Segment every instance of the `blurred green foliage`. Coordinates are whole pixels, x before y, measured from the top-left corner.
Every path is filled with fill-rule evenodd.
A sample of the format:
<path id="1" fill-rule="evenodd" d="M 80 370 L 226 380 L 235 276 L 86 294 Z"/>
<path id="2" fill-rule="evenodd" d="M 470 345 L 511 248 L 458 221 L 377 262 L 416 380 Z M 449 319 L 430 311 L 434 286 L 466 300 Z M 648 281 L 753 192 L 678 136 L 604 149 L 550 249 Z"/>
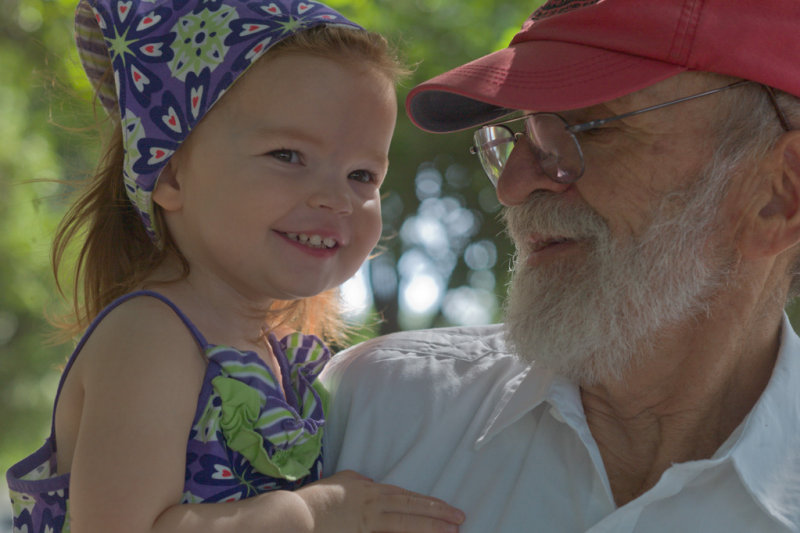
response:
<path id="1" fill-rule="evenodd" d="M 86 105 L 78 103 L 77 96 L 89 97 L 86 89 L 74 84 L 76 63 L 68 27 L 73 7 L 71 2 L 29 0 L 3 1 L 0 24 L 0 181 L 0 359 L 0 473 L 45 437 L 55 387 L 66 349 L 47 342 L 46 336 L 52 331 L 43 317 L 61 312 L 49 266 L 49 247 L 53 231 L 63 210 L 63 189 L 54 180 L 74 178 L 77 168 L 85 170 L 94 156 L 88 136 L 54 126 L 59 123 L 68 128 L 90 123 L 90 111 Z"/>
<path id="2" fill-rule="evenodd" d="M 53 231 L 66 205 L 67 188 L 53 180 L 76 181 L 91 171 L 99 148 L 91 95 L 72 43 L 72 19 L 75 0 L 0 0 L 0 137 L 0 364 L 0 474 L 18 459 L 37 448 L 46 435 L 59 372 L 72 346 L 48 344 L 47 337 L 53 330 L 44 318 L 64 312 L 67 304 L 57 295 L 49 265 L 49 246 Z M 510 247 L 497 220 L 492 188 L 466 150 L 471 141 L 469 131 L 441 136 L 419 132 L 401 111 L 391 155 L 391 168 L 386 187 L 384 252 L 378 260 L 395 285 L 379 280 L 373 270 L 373 284 L 391 290 L 375 291 L 374 317 L 360 334 L 369 336 L 401 328 L 448 324 L 442 301 L 423 317 L 403 316 L 400 294 L 403 281 L 401 261 L 413 252 L 436 265 L 447 263 L 438 273 L 449 292 L 480 287 L 479 298 L 488 298 L 489 320 L 499 319 L 496 301 L 503 297 Z M 512 3 L 500 0 L 328 0 L 330 4 L 363 25 L 387 35 L 416 71 L 399 89 L 400 106 L 411 86 L 451 67 L 505 46 L 539 0 Z M 422 207 L 462 213 L 469 221 L 461 233 L 446 232 L 443 250 L 415 242 L 404 234 L 410 220 L 419 217 Z M 494 243 L 497 261 L 477 272 L 465 260 L 471 242 Z M 441 186 L 434 193 L 421 193 L 416 187 L 424 174 Z M 796 305 L 789 310 L 794 321 L 800 312 Z"/>

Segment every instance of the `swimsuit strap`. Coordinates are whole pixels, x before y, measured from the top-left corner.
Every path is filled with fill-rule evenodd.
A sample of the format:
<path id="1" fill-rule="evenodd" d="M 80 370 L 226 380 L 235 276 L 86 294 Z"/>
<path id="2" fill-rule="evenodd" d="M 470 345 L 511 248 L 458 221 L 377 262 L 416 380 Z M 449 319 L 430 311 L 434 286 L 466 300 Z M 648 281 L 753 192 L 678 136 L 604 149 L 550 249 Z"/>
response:
<path id="1" fill-rule="evenodd" d="M 135 297 L 142 296 L 147 296 L 155 298 L 161 301 L 171 308 L 184 323 L 192 334 L 201 349 L 205 350 L 208 345 L 207 341 L 197 328 L 183 312 L 170 300 L 159 293 L 148 290 L 139 290 L 124 295 L 116 299 L 103 309 L 91 323 L 83 335 L 70 357 L 61 376 L 54 401 L 51 423 L 51 432 L 50 434 L 51 440 L 55 433 L 55 415 L 57 403 L 68 373 L 88 339 L 99 324 L 111 311 L 123 303 Z"/>

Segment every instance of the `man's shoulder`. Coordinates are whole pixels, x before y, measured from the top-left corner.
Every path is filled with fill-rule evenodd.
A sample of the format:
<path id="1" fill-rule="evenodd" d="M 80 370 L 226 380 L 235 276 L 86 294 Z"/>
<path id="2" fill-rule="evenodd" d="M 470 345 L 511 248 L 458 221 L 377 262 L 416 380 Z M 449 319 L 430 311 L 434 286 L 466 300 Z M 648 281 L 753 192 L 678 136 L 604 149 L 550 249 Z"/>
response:
<path id="1" fill-rule="evenodd" d="M 399 364 L 415 364 L 424 359 L 471 361 L 477 361 L 488 358 L 505 358 L 511 355 L 506 346 L 501 323 L 492 325 L 476 326 L 447 327 L 398 332 L 374 338 L 351 347 L 337 354 L 330 366 L 361 364 L 367 365 L 373 363 L 395 361 Z"/>
<path id="2" fill-rule="evenodd" d="M 337 354 L 325 368 L 325 378 L 329 383 L 337 382 L 346 376 L 359 381 L 366 379 L 371 381 L 389 379 L 395 382 L 408 379 L 416 383 L 454 379 L 461 381 L 489 366 L 497 370 L 504 368 L 511 373 L 518 372 L 523 365 L 506 347 L 502 324 L 483 326 L 451 327 L 399 332 L 378 337 L 361 343 Z"/>
<path id="3" fill-rule="evenodd" d="M 506 349 L 502 325 L 472 327 L 452 327 L 394 333 L 366 341 L 334 356 L 322 373 L 321 379 L 329 394 L 326 431 L 325 461 L 328 473 L 345 468 L 352 468 L 376 479 L 387 479 L 389 471 L 400 465 L 403 472 L 414 477 L 436 475 L 425 464 L 430 461 L 434 450 L 440 450 L 437 455 L 449 455 L 462 441 L 469 450 L 474 445 L 502 398 L 525 372 L 528 366 Z M 438 464 L 447 463 L 443 457 L 433 461 Z"/>
<path id="4" fill-rule="evenodd" d="M 336 358 L 360 357 L 364 356 L 378 358 L 389 356 L 394 353 L 422 357 L 454 358 L 464 360 L 472 360 L 495 354 L 507 354 L 502 324 L 461 327 L 449 327 L 397 332 L 365 341 L 340 353 Z"/>

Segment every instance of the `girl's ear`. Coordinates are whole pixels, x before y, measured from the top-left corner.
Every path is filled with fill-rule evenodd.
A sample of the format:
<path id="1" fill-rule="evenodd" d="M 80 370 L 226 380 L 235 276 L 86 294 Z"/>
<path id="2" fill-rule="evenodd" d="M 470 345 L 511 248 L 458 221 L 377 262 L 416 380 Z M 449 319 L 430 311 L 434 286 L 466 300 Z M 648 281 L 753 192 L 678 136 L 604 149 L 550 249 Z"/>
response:
<path id="1" fill-rule="evenodd" d="M 163 169 L 159 177 L 155 188 L 152 194 L 153 202 L 161 207 L 164 211 L 177 211 L 182 207 L 183 201 L 183 191 L 181 187 L 181 183 L 178 159 L 174 153 Z"/>
<path id="2" fill-rule="evenodd" d="M 769 155 L 766 156 L 762 170 L 766 167 L 766 174 L 769 178 L 765 185 L 763 200 L 754 206 L 758 210 L 750 229 L 748 248 L 751 256 L 776 256 L 782 252 L 800 243 L 800 131 L 792 131 L 783 135 Z"/>

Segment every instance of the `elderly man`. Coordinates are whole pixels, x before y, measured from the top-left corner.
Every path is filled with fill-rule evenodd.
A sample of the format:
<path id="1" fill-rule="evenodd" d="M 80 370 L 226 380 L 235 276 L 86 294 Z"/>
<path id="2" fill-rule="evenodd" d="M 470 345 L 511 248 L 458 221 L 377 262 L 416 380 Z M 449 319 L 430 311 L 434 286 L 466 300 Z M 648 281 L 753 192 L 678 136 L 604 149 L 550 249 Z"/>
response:
<path id="1" fill-rule="evenodd" d="M 397 334 L 369 341 L 339 357 L 325 374 L 333 394 L 327 445 L 328 469 L 352 468 L 378 480 L 436 495 L 467 512 L 464 532 L 800 532 L 800 343 L 782 310 L 787 300 L 797 292 L 800 220 L 800 0 L 551 0 L 534 13 L 508 47 L 416 86 L 406 101 L 410 117 L 422 128 L 436 133 L 476 127 L 473 149 L 496 189 L 517 252 L 504 326 L 456 328 Z"/>

